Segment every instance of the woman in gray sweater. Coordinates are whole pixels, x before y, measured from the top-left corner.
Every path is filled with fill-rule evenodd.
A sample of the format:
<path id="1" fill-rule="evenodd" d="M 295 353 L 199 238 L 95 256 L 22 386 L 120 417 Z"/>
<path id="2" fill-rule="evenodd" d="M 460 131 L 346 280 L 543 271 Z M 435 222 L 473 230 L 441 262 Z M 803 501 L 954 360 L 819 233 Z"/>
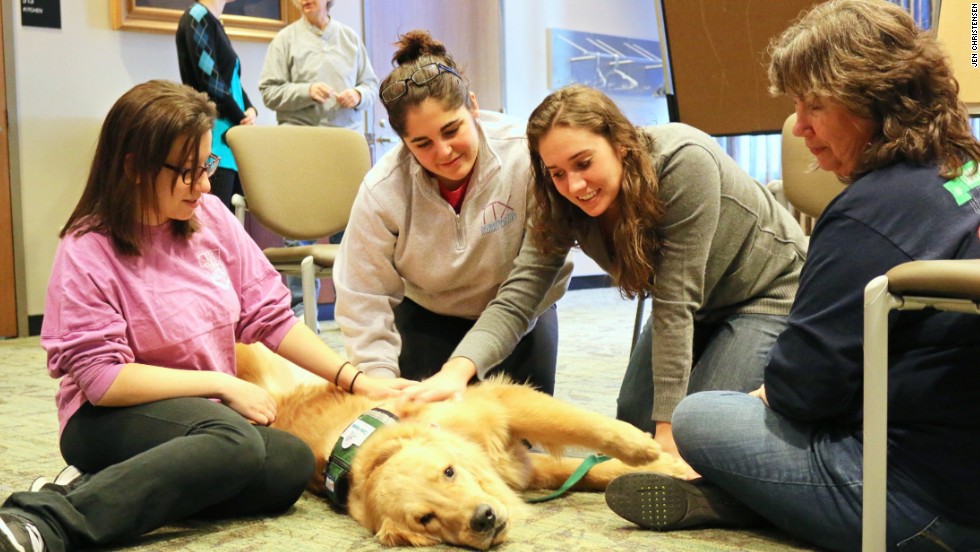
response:
<path id="1" fill-rule="evenodd" d="M 783 328 L 796 291 L 805 253 L 805 238 L 798 224 L 767 190 L 745 173 L 709 136 L 687 125 L 671 124 L 640 129 L 632 125 L 612 101 L 597 90 L 575 84 L 549 95 L 531 114 L 527 132 L 534 178 L 533 191 L 537 208 L 531 215 L 533 239 L 544 252 L 561 252 L 577 245 L 608 272 L 625 297 L 650 296 L 653 310 L 634 350 L 619 394 L 617 417 L 655 434 L 666 451 L 677 454 L 669 424 L 674 408 L 687 393 L 712 389 L 752 391 L 762 383 L 762 369 L 775 338 Z"/>

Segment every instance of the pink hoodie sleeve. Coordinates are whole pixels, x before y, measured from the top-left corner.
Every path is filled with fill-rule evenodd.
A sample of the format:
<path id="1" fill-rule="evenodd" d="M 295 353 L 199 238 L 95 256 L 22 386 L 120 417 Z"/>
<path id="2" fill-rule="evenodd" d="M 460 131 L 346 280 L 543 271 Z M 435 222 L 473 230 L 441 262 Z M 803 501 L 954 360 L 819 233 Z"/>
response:
<path id="1" fill-rule="evenodd" d="M 102 237 L 89 234 L 81 238 L 67 237 L 59 244 L 47 290 L 40 342 L 47 352 L 49 375 L 54 378 L 70 377 L 69 387 L 76 387 L 86 400 L 94 403 L 103 395 L 112 383 L 123 365 L 134 360 L 134 354 L 126 339 L 127 322 L 106 293 L 104 280 L 96 281 L 90 274 L 106 274 L 106 279 L 111 281 L 113 269 L 106 265 Z"/>
<path id="2" fill-rule="evenodd" d="M 282 279 L 282 275 L 276 271 L 255 242 L 227 209 L 210 212 L 214 217 L 214 224 L 227 239 L 228 247 L 235 259 L 234 271 L 239 279 L 238 287 L 240 296 L 241 312 L 235 332 L 237 341 L 244 343 L 261 342 L 272 350 L 277 350 L 279 344 L 285 335 L 299 320 L 294 315 L 290 307 L 291 296 Z"/>

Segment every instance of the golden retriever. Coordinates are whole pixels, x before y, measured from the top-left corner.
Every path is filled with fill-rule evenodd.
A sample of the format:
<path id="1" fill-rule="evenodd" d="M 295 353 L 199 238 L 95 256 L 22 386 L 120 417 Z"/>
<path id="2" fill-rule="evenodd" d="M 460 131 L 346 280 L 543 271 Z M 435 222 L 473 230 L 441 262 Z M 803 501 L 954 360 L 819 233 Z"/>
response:
<path id="1" fill-rule="evenodd" d="M 383 544 L 424 546 L 445 543 L 485 550 L 505 540 L 509 526 L 521 517 L 525 506 L 517 491 L 559 488 L 579 465 L 582 459 L 560 456 L 566 446 L 582 447 L 614 457 L 593 467 L 574 489 L 602 491 L 613 478 L 632 471 L 656 471 L 682 477 L 684 472 L 675 457 L 662 452 L 651 436 L 626 423 L 578 408 L 530 388 L 497 378 L 469 387 L 459 399 L 434 403 L 387 403 L 382 406 L 399 417 L 399 423 L 378 428 L 362 445 L 353 459 L 349 473 L 348 513 Z M 278 401 L 278 414 L 273 426 L 289 432 L 304 440 L 316 454 L 317 469 L 309 487 L 314 493 L 325 495 L 324 468 L 340 434 L 363 413 L 381 405 L 379 401 L 352 395 L 325 381 L 299 384 L 290 375 L 290 367 L 263 346 L 237 346 L 239 377 L 268 389 Z M 532 453 L 525 442 L 534 443 L 552 454 Z"/>

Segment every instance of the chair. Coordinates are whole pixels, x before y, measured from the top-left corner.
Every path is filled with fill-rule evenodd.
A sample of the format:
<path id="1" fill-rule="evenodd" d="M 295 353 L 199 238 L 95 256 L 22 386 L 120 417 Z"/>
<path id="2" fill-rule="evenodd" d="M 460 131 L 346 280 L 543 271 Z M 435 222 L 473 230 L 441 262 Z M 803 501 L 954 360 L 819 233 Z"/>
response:
<path id="1" fill-rule="evenodd" d="M 345 228 L 358 187 L 371 166 L 369 147 L 363 135 L 347 128 L 280 126 L 235 126 L 227 132 L 227 140 L 236 160 L 245 197 L 233 198 L 239 220 L 243 220 L 245 208 L 263 225 L 277 234 L 294 240 L 317 240 L 339 232 Z M 316 332 L 317 318 L 317 300 L 315 296 L 315 278 L 330 277 L 339 248 L 336 244 L 316 244 L 311 246 L 266 248 L 262 251 L 279 273 L 302 276 L 304 322 Z"/>
<path id="2" fill-rule="evenodd" d="M 786 118 L 782 130 L 781 162 L 782 168 L 783 190 L 787 200 L 798 213 L 795 213 L 807 236 L 811 233 L 815 221 L 834 197 L 838 195 L 845 187 L 832 173 L 814 168 L 815 158 L 806 147 L 804 139 L 793 135 L 792 131 L 797 119 L 795 113 Z"/>
<path id="3" fill-rule="evenodd" d="M 863 462 L 862 549 L 867 552 L 884 550 L 886 532 L 887 421 L 888 315 L 891 310 L 920 310 L 926 308 L 965 313 L 980 314 L 980 260 L 945 260 L 911 261 L 894 267 L 885 274 L 872 280 L 865 288 L 864 311 L 864 440 Z"/>

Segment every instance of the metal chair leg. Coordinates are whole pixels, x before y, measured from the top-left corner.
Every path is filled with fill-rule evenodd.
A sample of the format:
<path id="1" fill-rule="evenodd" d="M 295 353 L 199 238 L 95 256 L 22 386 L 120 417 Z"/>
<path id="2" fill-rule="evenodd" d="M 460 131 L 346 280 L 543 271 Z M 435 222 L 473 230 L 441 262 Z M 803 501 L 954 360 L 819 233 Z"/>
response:
<path id="1" fill-rule="evenodd" d="M 880 275 L 865 287 L 864 311 L 864 426 L 863 459 L 862 520 L 862 549 L 866 551 L 884 550 L 886 541 L 887 441 L 887 423 L 888 313 L 902 303 L 888 291 L 888 278 Z"/>
<path id="2" fill-rule="evenodd" d="M 307 256 L 301 262 L 301 276 L 303 300 L 304 323 L 316 333 L 317 331 L 317 299 L 315 289 L 316 270 L 312 256 Z"/>

